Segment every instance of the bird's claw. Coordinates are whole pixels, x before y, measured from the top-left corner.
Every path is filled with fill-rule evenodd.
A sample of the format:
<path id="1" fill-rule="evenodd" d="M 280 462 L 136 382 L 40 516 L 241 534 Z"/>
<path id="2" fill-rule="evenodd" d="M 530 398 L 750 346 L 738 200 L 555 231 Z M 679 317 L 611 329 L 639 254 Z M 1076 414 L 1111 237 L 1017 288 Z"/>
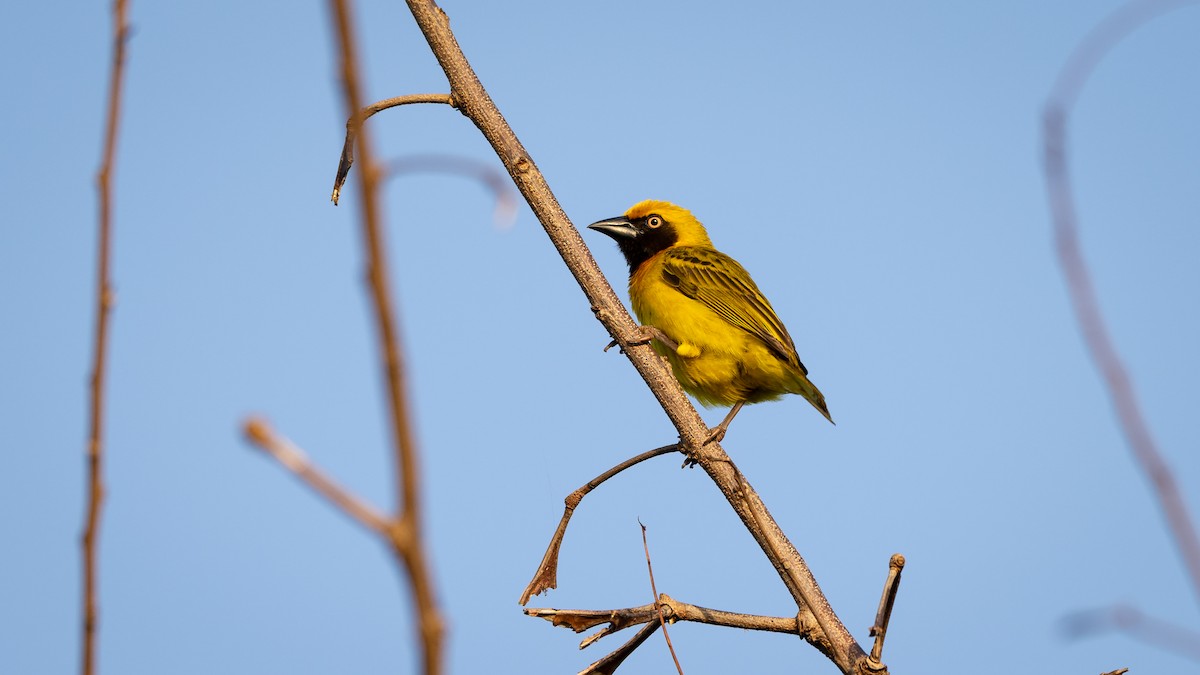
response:
<path id="1" fill-rule="evenodd" d="M 718 443 L 722 441 L 727 432 L 727 427 L 724 425 L 719 425 L 709 430 L 709 433 L 703 445 L 707 445 L 716 442 Z"/>
<path id="2" fill-rule="evenodd" d="M 644 345 L 656 340 L 670 348 L 673 351 L 678 351 L 679 345 L 668 337 L 659 329 L 653 326 L 644 325 L 640 325 L 632 332 L 625 337 L 624 344 L 631 346 Z M 607 344 L 603 351 L 606 352 L 613 347 L 623 343 L 618 339 L 614 339 Z"/>

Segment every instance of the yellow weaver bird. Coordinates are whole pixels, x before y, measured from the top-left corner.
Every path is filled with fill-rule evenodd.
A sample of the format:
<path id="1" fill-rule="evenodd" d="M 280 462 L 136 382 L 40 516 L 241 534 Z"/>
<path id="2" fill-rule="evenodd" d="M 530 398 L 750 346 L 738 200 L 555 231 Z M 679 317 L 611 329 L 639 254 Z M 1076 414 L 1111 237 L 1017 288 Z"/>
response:
<path id="1" fill-rule="evenodd" d="M 630 268 L 629 293 L 634 311 L 656 351 L 666 357 L 683 388 L 705 406 L 733 406 L 723 421 L 710 432 L 709 440 L 721 441 L 734 417 L 745 404 L 777 399 L 786 393 L 800 394 L 832 423 L 822 392 L 807 378 L 808 371 L 798 357 L 792 338 L 746 270 L 734 259 L 716 250 L 702 224 L 687 210 L 665 201 L 646 200 L 632 206 L 623 216 L 599 221 L 588 226 L 615 239 Z"/>

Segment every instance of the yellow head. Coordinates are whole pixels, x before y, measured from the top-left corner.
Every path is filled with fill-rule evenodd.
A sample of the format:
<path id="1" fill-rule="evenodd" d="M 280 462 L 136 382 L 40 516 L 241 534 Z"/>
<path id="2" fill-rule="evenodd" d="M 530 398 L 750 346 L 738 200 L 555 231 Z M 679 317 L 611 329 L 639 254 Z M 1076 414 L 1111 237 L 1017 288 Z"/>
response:
<path id="1" fill-rule="evenodd" d="M 645 200 L 634 205 L 623 216 L 595 222 L 588 227 L 604 233 L 616 240 L 630 267 L 631 272 L 635 270 L 644 262 L 663 250 L 679 246 L 695 246 L 713 248 L 704 226 L 688 210 L 665 201 Z"/>

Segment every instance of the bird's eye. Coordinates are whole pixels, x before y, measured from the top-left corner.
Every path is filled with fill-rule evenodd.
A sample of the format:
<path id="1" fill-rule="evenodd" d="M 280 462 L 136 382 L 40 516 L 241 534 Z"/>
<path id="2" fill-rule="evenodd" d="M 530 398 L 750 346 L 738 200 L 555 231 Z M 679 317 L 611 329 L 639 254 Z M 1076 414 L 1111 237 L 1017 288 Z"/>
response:
<path id="1" fill-rule="evenodd" d="M 652 229 L 660 227 L 663 223 L 663 219 L 657 215 L 651 215 L 646 221 L 647 226 Z"/>

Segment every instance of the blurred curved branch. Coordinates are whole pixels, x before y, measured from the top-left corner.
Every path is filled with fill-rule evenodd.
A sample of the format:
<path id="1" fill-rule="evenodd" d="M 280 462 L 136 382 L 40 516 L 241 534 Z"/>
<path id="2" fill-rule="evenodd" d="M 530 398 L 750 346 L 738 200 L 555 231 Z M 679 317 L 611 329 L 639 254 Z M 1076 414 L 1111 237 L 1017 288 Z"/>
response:
<path id="1" fill-rule="evenodd" d="M 1142 641 L 1200 662 L 1200 633 L 1179 626 L 1167 621 L 1146 615 L 1133 607 L 1119 605 L 1113 607 L 1076 612 L 1062 618 L 1060 629 L 1068 639 L 1077 639 L 1111 631 L 1121 632 Z"/>
<path id="2" fill-rule="evenodd" d="M 97 176 L 99 198 L 95 326 L 93 348 L 93 366 L 90 379 L 89 431 L 86 454 L 88 470 L 85 525 L 82 537 L 83 576 L 82 591 L 82 638 L 81 673 L 91 675 L 96 669 L 96 638 L 98 626 L 98 600 L 97 547 L 104 494 L 103 465 L 104 392 L 109 318 L 115 299 L 110 272 L 113 202 L 112 187 L 121 108 L 127 42 L 129 33 L 127 0 L 113 0 L 112 52 L 105 128 L 101 163 Z"/>
<path id="3" fill-rule="evenodd" d="M 1196 594 L 1200 599 L 1200 541 L 1172 472 L 1158 449 L 1142 413 L 1128 373 L 1113 344 L 1100 311 L 1091 276 L 1079 246 L 1078 223 L 1068 167 L 1067 126 L 1069 115 L 1085 83 L 1100 62 L 1116 44 L 1148 21 L 1168 11 L 1191 4 L 1196 0 L 1144 0 L 1126 4 L 1101 22 L 1077 47 L 1058 76 L 1043 112 L 1043 155 L 1045 176 L 1055 234 L 1057 252 L 1066 279 L 1072 305 L 1090 355 L 1102 376 L 1116 411 L 1123 432 L 1135 458 L 1151 482 Z"/>
<path id="4" fill-rule="evenodd" d="M 493 212 L 493 219 L 496 226 L 502 228 L 510 227 L 515 218 L 518 206 L 515 193 L 505 175 L 495 169 L 492 165 L 472 158 L 441 154 L 419 154 L 398 158 L 387 163 L 385 173 L 389 177 L 405 174 L 434 172 L 462 176 L 478 182 L 488 189 L 495 201 Z"/>

